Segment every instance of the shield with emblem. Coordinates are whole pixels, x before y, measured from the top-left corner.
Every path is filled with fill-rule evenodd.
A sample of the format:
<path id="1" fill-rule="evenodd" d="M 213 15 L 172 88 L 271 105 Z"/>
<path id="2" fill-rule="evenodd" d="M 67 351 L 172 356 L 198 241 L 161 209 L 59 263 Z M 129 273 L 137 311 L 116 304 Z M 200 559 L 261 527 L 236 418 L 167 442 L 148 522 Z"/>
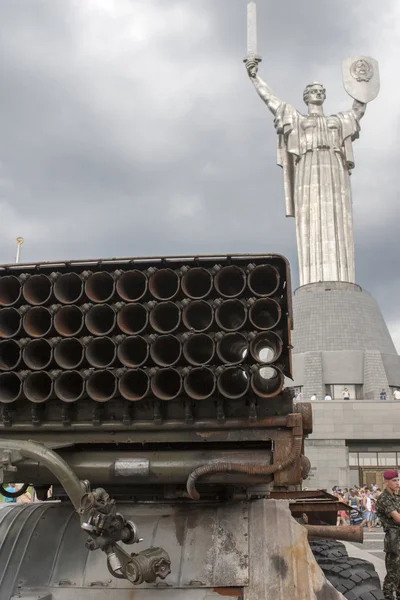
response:
<path id="1" fill-rule="evenodd" d="M 380 87 L 379 66 L 377 61 L 372 58 L 364 56 L 345 58 L 342 63 L 343 80 L 344 88 L 349 95 L 356 100 L 363 103 L 367 103 L 375 99 L 379 92 Z"/>

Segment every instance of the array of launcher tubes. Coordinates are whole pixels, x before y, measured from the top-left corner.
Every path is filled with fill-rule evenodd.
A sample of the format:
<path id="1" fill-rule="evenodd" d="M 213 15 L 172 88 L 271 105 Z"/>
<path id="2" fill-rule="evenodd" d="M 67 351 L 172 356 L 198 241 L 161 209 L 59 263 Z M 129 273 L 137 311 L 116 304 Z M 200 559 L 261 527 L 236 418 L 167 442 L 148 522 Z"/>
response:
<path id="1" fill-rule="evenodd" d="M 9 404 L 25 399 L 37 404 L 54 401 L 73 403 L 85 397 L 102 404 L 117 396 L 133 402 L 151 399 L 170 401 L 179 397 L 200 401 L 212 397 L 235 399 L 248 395 L 268 399 L 276 396 L 282 391 L 285 375 L 283 356 L 288 353 L 288 322 L 283 271 L 276 258 L 267 258 L 255 262 L 232 259 L 205 266 L 198 262 L 179 266 L 160 263 L 156 266 L 124 264 L 105 268 L 100 262 L 92 271 L 79 265 L 54 269 L 36 267 L 16 270 L 4 269 L 0 278 L 0 403 Z"/>

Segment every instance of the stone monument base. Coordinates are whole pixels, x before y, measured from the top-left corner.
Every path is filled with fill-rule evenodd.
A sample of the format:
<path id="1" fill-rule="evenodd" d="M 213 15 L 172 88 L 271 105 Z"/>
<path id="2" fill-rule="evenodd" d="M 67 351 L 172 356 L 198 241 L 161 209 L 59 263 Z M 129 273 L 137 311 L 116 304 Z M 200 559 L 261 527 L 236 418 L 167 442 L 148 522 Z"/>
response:
<path id="1" fill-rule="evenodd" d="M 309 401 L 312 395 L 316 394 L 318 400 L 323 400 L 327 390 L 336 389 L 340 386 L 352 386 L 357 392 L 356 399 L 378 400 L 381 389 L 386 389 L 388 399 L 392 397 L 393 388 L 400 387 L 400 359 L 378 305 L 374 298 L 358 285 L 342 282 L 322 282 L 305 285 L 296 290 L 293 298 L 294 328 L 292 337 L 294 386 L 302 388 L 302 401 Z"/>

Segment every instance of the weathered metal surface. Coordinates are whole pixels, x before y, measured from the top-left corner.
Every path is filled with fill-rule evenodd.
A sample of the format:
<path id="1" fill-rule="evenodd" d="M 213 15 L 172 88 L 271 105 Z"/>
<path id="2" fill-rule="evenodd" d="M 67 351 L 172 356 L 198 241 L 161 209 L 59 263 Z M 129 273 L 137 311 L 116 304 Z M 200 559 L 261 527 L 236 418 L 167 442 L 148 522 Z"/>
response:
<path id="1" fill-rule="evenodd" d="M 0 587 L 2 600 L 7 600 L 19 591 L 22 596 L 29 590 L 51 592 L 56 600 L 65 598 L 59 589 L 84 590 L 128 590 L 127 599 L 154 598 L 151 594 L 138 595 L 146 588 L 218 588 L 241 587 L 248 584 L 248 515 L 247 504 L 238 504 L 200 507 L 194 504 L 181 507 L 121 504 L 121 511 L 125 517 L 134 519 L 144 540 L 127 551 L 139 551 L 150 545 L 167 547 L 172 561 L 172 572 L 163 583 L 155 584 L 144 584 L 134 589 L 128 581 L 112 578 L 105 567 L 104 556 L 100 551 L 90 552 L 85 548 L 86 535 L 79 527 L 79 520 L 70 505 L 44 504 L 9 505 L 0 511 Z M 163 590 L 163 595 L 159 591 L 155 597 L 164 600 L 169 597 Z M 194 595 L 193 599 L 202 599 L 208 596 L 204 595 Z M 82 598 L 91 598 L 90 593 L 87 597 L 82 593 Z M 188 595 L 181 598 L 193 598 Z"/>
<path id="2" fill-rule="evenodd" d="M 289 505 L 287 501 L 271 500 L 256 501 L 250 505 L 249 522 L 250 586 L 244 590 L 244 600 L 345 600 L 343 596 L 332 587 L 326 580 L 315 560 L 308 543 L 306 529 L 290 517 Z M 258 560 L 252 559 L 259 556 Z"/>

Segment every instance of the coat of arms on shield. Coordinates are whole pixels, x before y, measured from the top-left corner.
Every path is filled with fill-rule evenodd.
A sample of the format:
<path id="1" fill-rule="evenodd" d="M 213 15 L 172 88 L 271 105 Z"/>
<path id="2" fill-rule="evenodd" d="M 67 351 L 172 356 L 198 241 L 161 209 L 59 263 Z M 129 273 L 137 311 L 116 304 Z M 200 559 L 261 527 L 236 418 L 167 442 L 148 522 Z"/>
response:
<path id="1" fill-rule="evenodd" d="M 356 100 L 362 103 L 367 103 L 375 99 L 379 92 L 380 87 L 379 68 L 378 62 L 373 58 L 362 56 L 352 57 L 343 60 L 342 65 L 343 81 L 344 87 L 347 93 Z"/>

